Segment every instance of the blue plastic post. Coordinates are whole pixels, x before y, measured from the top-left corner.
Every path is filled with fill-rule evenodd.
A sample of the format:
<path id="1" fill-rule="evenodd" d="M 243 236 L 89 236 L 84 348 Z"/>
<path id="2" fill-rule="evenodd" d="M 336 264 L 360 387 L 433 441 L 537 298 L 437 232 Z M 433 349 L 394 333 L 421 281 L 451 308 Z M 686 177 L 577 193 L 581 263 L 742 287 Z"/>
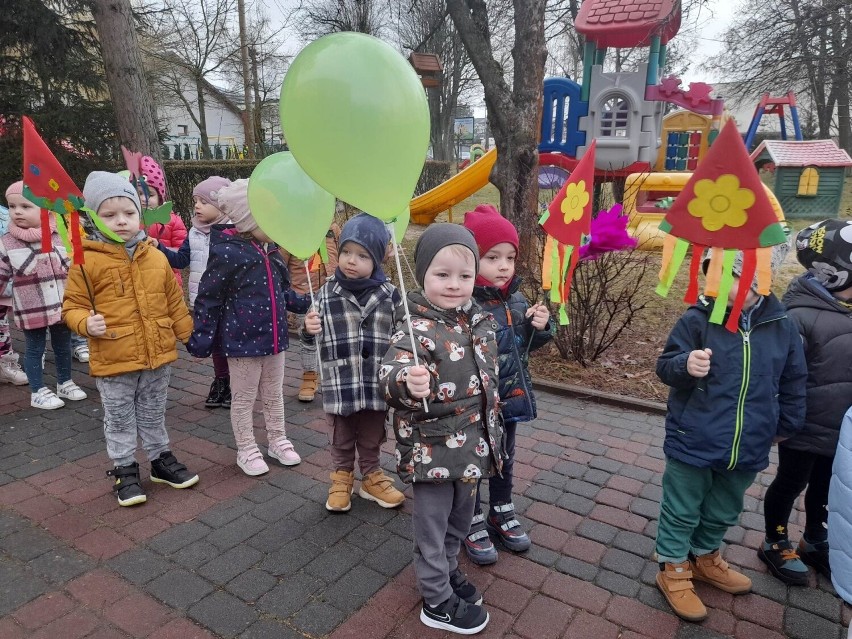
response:
<path id="1" fill-rule="evenodd" d="M 646 79 L 646 86 L 652 86 L 656 84 L 659 78 L 659 73 L 660 39 L 659 35 L 652 38 L 649 56 Z"/>
<path id="2" fill-rule="evenodd" d="M 607 51 L 606 46 L 601 48 L 597 48 L 595 54 L 595 64 L 603 66 Z"/>
<path id="3" fill-rule="evenodd" d="M 585 44 L 583 66 L 583 78 L 581 92 L 581 101 L 585 102 L 589 101 L 591 75 L 595 56 L 595 46 L 593 42 L 587 41 Z"/>
<path id="4" fill-rule="evenodd" d="M 788 140 L 787 136 L 786 123 L 784 113 L 782 108 L 779 112 L 780 134 L 782 140 Z"/>
<path id="5" fill-rule="evenodd" d="M 794 130 L 795 139 L 800 141 L 803 140 L 803 137 L 800 125 L 797 108 L 796 106 L 790 106 L 791 113 Z"/>
<path id="6" fill-rule="evenodd" d="M 744 141 L 746 148 L 750 150 L 757 132 L 758 127 L 764 113 L 764 109 L 762 106 L 758 106 L 755 111 L 754 115 Z"/>

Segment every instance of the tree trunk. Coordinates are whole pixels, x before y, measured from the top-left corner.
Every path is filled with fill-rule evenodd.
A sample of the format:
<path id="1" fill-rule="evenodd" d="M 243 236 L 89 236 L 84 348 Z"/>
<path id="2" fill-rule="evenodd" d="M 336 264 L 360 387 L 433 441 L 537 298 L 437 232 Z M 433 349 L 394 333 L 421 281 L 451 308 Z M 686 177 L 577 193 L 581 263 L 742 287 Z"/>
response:
<path id="1" fill-rule="evenodd" d="M 254 125 L 252 115 L 249 64 L 248 61 L 248 51 L 246 35 L 246 28 L 244 0 L 238 0 L 240 52 L 242 69 L 244 92 L 244 113 L 243 117 L 244 127 L 245 144 L 247 148 L 247 154 L 249 158 L 255 158 L 254 139 Z"/>
<path id="2" fill-rule="evenodd" d="M 129 149 L 149 155 L 160 163 L 162 159 L 153 104 L 140 57 L 136 33 L 134 27 L 130 0 L 93 0 L 92 7 L 102 51 L 106 76 L 117 122 L 120 142 Z"/>
<path id="3" fill-rule="evenodd" d="M 210 152 L 209 139 L 206 122 L 206 105 L 203 82 L 203 78 L 197 76 L 196 84 L 198 111 L 198 123 L 201 140 L 201 152 L 204 158 L 211 158 L 212 156 Z"/>

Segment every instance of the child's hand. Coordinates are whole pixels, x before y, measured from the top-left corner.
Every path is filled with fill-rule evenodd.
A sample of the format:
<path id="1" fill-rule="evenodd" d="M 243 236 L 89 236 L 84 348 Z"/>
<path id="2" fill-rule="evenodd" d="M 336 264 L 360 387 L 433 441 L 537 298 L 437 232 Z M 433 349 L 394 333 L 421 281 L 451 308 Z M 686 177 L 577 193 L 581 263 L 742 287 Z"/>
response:
<path id="1" fill-rule="evenodd" d="M 322 330 L 320 314 L 314 310 L 310 310 L 305 317 L 305 331 L 310 335 L 318 335 Z"/>
<path id="2" fill-rule="evenodd" d="M 422 366 L 409 367 L 406 379 L 406 385 L 409 393 L 413 398 L 420 399 L 430 396 L 430 375 L 426 367 Z"/>
<path id="3" fill-rule="evenodd" d="M 104 335 L 106 331 L 106 324 L 103 315 L 97 314 L 92 310 L 89 317 L 86 320 L 86 326 L 88 334 L 93 337 L 98 337 Z"/>
<path id="4" fill-rule="evenodd" d="M 691 351 L 688 357 L 686 367 L 688 374 L 694 377 L 701 378 L 705 377 L 709 372 L 712 353 L 711 349 L 707 348 L 701 350 L 695 350 Z"/>
<path id="5" fill-rule="evenodd" d="M 150 237 L 149 239 L 151 243 L 154 247 L 158 247 L 159 245 L 159 240 L 156 238 Z"/>
<path id="6" fill-rule="evenodd" d="M 527 318 L 532 318 L 531 321 L 532 326 L 537 330 L 543 330 L 547 325 L 550 318 L 550 314 L 548 309 L 544 304 L 538 303 L 529 308 L 526 313 Z"/>

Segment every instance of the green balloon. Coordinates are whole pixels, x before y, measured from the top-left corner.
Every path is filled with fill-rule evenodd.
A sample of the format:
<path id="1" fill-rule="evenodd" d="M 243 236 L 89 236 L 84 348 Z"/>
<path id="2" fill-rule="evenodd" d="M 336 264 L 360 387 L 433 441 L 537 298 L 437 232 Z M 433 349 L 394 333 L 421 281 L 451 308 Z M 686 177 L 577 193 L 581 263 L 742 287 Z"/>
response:
<path id="1" fill-rule="evenodd" d="M 339 198 L 385 221 L 394 220 L 410 201 L 426 158 L 430 132 L 429 110 L 424 89 L 416 73 L 407 61 L 387 43 L 366 34 L 343 32 L 322 37 L 304 48 L 290 66 L 282 86 L 280 104 L 282 126 L 290 149 L 305 172 L 324 188 Z"/>
<path id="2" fill-rule="evenodd" d="M 297 258 L 304 260 L 309 259 L 320 247 L 332 222 L 334 214 L 335 200 L 333 196 L 318 185 L 302 170 L 290 152 L 279 152 L 267 157 L 256 166 L 251 175 L 248 187 L 249 207 L 260 228 L 274 241 Z"/>
<path id="3" fill-rule="evenodd" d="M 391 222 L 393 224 L 395 236 L 397 243 L 402 243 L 406 231 L 410 222 L 410 208 L 406 207 L 404 211 Z"/>

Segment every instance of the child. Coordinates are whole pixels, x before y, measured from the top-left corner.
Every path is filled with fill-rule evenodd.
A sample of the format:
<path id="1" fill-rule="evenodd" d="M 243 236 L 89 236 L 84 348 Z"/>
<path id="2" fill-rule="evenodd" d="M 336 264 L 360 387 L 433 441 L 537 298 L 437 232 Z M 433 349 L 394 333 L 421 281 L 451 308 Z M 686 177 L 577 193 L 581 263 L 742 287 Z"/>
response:
<path id="1" fill-rule="evenodd" d="M 12 284 L 10 280 L 4 290 L 0 292 L 0 382 L 10 383 L 14 385 L 22 385 L 27 384 L 27 378 L 19 363 L 19 356 L 14 350 L 12 344 L 8 316 L 12 308 Z M 9 219 L 8 208 L 0 206 L 0 237 L 7 232 Z"/>
<path id="2" fill-rule="evenodd" d="M 350 496 L 353 490 L 356 449 L 362 478 L 358 493 L 362 498 L 376 502 L 384 508 L 395 508 L 403 503 L 404 495 L 394 487 L 393 480 L 385 475 L 380 466 L 381 445 L 386 440 L 384 395 L 379 390 L 378 375 L 393 329 L 394 309 L 402 302 L 396 288 L 388 281 L 381 265 L 390 237 L 382 221 L 365 214 L 358 214 L 343 226 L 338 266 L 334 274 L 318 293 L 317 304 L 319 311 L 311 311 L 306 315 L 305 332 L 312 336 L 322 333 L 321 358 L 324 363 L 323 402 L 330 431 L 331 456 L 334 467 L 326 507 L 328 511 L 345 512 L 351 508 Z"/>
<path id="3" fill-rule="evenodd" d="M 410 323 L 400 320 L 378 377 L 388 405 L 394 410 L 393 421 L 397 442 L 397 468 L 403 482 L 412 484 L 414 497 L 415 572 L 424 603 L 419 617 L 425 625 L 462 634 L 476 634 L 488 624 L 489 614 L 481 607 L 482 596 L 458 568 L 458 554 L 473 517 L 477 481 L 501 470 L 503 437 L 497 381 L 496 321 L 471 298 L 478 266 L 478 250 L 470 231 L 456 224 L 431 224 L 420 237 L 415 248 L 415 276 L 423 291 L 409 293 Z M 411 341 L 415 342 L 419 365 L 415 366 Z M 428 400 L 428 411 L 421 401 Z"/>
<path id="4" fill-rule="evenodd" d="M 62 322 L 62 302 L 68 271 L 69 259 L 56 228 L 52 212 L 49 218 L 52 249 L 49 253 L 42 253 L 41 209 L 23 196 L 23 182 L 19 181 L 8 187 L 6 194 L 10 217 L 7 233 L 0 237 L 0 290 L 4 290 L 8 282 L 12 282 L 13 312 L 16 324 L 23 329 L 26 346 L 24 365 L 31 392 L 31 406 L 42 409 L 58 409 L 65 405 L 63 399 L 78 401 L 85 399 L 88 395 L 71 380 L 71 349 L 70 332 Z M 56 367 L 57 393 L 43 385 L 43 359 L 48 331 L 50 332 Z"/>
<path id="5" fill-rule="evenodd" d="M 834 462 L 828 500 L 828 541 L 832 583 L 838 595 L 847 603 L 852 605 L 852 407 L 844 415 Z"/>
<path id="6" fill-rule="evenodd" d="M 479 489 L 477 491 L 475 509 L 469 533 L 465 539 L 465 548 L 468 556 L 475 564 L 484 565 L 497 562 L 498 554 L 488 534 L 493 534 L 509 551 L 522 552 L 530 548 L 530 539 L 516 518 L 512 501 L 512 474 L 517 423 L 536 419 L 536 408 L 528 366 L 528 351 L 541 347 L 552 339 L 554 327 L 550 326 L 548 308 L 542 304 L 530 305 L 519 289 L 520 279 L 515 276 L 515 263 L 519 240 L 516 228 L 491 205 L 481 205 L 465 215 L 464 226 L 473 233 L 479 252 L 479 270 L 473 296 L 483 309 L 492 313 L 498 325 L 497 340 L 499 355 L 499 388 L 504 421 L 506 457 L 501 474 L 488 479 L 490 508 L 487 520 L 481 510 Z"/>
<path id="7" fill-rule="evenodd" d="M 164 172 L 157 162 L 149 156 L 143 156 L 140 161 L 141 177 L 147 187 L 147 192 L 141 183 L 137 185 L 138 193 L 144 209 L 155 209 L 167 200 L 167 192 Z M 175 250 L 179 249 L 187 237 L 187 228 L 178 214 L 172 210 L 169 222 L 152 224 L 147 229 L 148 237 L 157 240 L 159 244 L 163 244 L 168 248 Z M 182 287 L 182 278 L 181 271 L 175 267 L 173 271 L 178 282 Z"/>
<path id="8" fill-rule="evenodd" d="M 83 240 L 85 264 L 71 268 L 63 309 L 64 322 L 75 332 L 89 338 L 91 346 L 90 373 L 95 379 L 104 409 L 104 430 L 107 452 L 115 467 L 106 473 L 115 479 L 114 489 L 120 506 L 132 506 L 146 501 L 135 456 L 137 437 L 141 438 L 151 469 L 151 481 L 180 489 L 195 485 L 200 479 L 176 459 L 170 449 L 165 417 L 171 363 L 177 359 L 176 339 L 184 342 L 191 334 L 192 321 L 184 303 L 181 290 L 171 273 L 167 261 L 146 239 L 141 226 L 141 205 L 135 189 L 124 177 L 96 170 L 87 177 L 83 190 L 86 206 L 97 214 L 106 226 L 121 238 L 122 242 L 112 240 L 95 231 L 93 240 Z"/>
<path id="9" fill-rule="evenodd" d="M 261 397 L 268 439 L 268 455 L 286 466 L 299 464 L 302 460 L 286 435 L 283 399 L 284 359 L 288 341 L 286 309 L 305 313 L 310 299 L 297 297 L 289 288 L 289 275 L 278 248 L 258 226 L 249 209 L 247 192 L 248 181 L 243 178 L 218 191 L 218 208 L 233 222 L 233 226 L 214 226 L 211 233 L 209 259 L 201 279 L 195 303 L 195 327 L 186 349 L 195 356 L 207 357 L 215 350 L 221 350 L 228 358 L 232 389 L 231 420 L 237 447 L 237 465 L 249 476 L 265 474 L 269 469 L 255 441 L 252 412 L 259 391 Z"/>
<path id="10" fill-rule="evenodd" d="M 774 440 L 790 436 L 801 428 L 805 407 L 805 366 L 800 337 L 775 295 L 759 296 L 751 285 L 735 334 L 708 319 L 716 300 L 702 297 L 676 323 L 655 368 L 660 379 L 670 387 L 664 446 L 666 464 L 656 546 L 659 568 L 656 583 L 676 614 L 687 621 L 701 621 L 708 613 L 693 588 L 693 577 L 734 595 L 746 593 L 752 588 L 750 578 L 730 568 L 718 551 L 728 528 L 736 523 L 742 510 L 744 494 L 758 472 L 768 466 L 768 454 Z M 731 307 L 741 283 L 742 256 L 740 252 L 734 264 L 735 280 L 727 301 Z M 773 272 L 782 262 L 789 247 L 785 244 L 773 248 L 772 261 Z"/>
<path id="11" fill-rule="evenodd" d="M 197 184 L 193 190 L 194 214 L 190 231 L 178 250 L 174 251 L 161 242 L 154 241 L 160 250 L 164 252 L 172 268 L 178 271 L 189 266 L 190 270 L 188 282 L 189 308 L 193 310 L 201 277 L 207 266 L 210 244 L 211 230 L 214 225 L 230 223 L 227 217 L 218 207 L 218 193 L 224 188 L 231 184 L 229 179 L 218 176 L 212 176 Z M 229 408 L 231 404 L 230 379 L 227 358 L 217 350 L 212 353 L 214 378 L 204 405 L 209 408 L 223 407 Z"/>
<path id="12" fill-rule="evenodd" d="M 806 585 L 808 578 L 806 563 L 830 579 L 827 534 L 827 503 L 832 463 L 844 414 L 852 404 L 852 234 L 852 222 L 840 220 L 825 220 L 802 230 L 796 237 L 797 259 L 808 272 L 791 281 L 783 301 L 802 338 L 808 370 L 807 389 L 807 412 L 802 431 L 779 445 L 779 462 L 775 478 L 764 495 L 766 537 L 757 554 L 773 575 L 788 584 Z M 794 502 L 807 485 L 805 500 L 806 528 L 796 551 L 788 538 L 787 526 Z"/>

